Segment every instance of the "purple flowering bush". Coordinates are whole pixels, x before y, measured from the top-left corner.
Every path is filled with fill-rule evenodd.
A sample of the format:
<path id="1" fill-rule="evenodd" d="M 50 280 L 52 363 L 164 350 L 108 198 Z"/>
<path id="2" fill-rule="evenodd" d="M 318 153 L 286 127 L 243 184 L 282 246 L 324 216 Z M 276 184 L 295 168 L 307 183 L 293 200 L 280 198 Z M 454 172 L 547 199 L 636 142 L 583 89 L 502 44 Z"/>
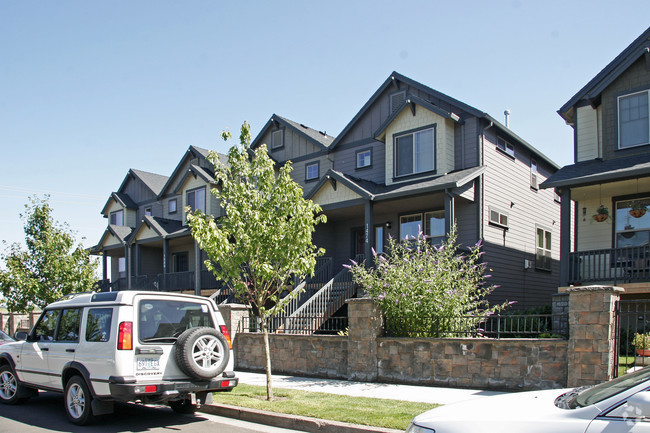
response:
<path id="1" fill-rule="evenodd" d="M 504 309 L 509 304 L 491 305 L 484 298 L 497 287 L 487 283 L 486 266 L 481 260 L 482 253 L 480 241 L 468 250 L 461 251 L 457 243 L 457 229 L 453 228 L 446 241 L 439 245 L 434 245 L 421 233 L 416 237 L 399 242 L 390 237 L 386 254 L 377 254 L 373 251 L 373 266 L 367 269 L 363 263 L 350 266 L 354 281 L 379 303 L 386 320 L 386 325 L 392 335 L 401 336 L 432 336 L 447 337 L 463 335 L 474 335 L 486 317 Z"/>

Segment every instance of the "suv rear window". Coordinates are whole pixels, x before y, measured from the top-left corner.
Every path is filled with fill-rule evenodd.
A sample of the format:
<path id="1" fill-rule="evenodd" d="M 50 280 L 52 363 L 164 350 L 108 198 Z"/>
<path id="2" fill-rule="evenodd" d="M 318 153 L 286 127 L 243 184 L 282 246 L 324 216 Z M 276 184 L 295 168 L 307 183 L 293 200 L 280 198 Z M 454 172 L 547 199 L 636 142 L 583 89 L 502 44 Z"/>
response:
<path id="1" fill-rule="evenodd" d="M 169 339 L 173 342 L 183 332 L 189 328 L 203 326 L 215 328 L 208 305 L 200 303 L 182 301 L 160 300 L 142 300 L 139 305 L 138 328 L 138 337 L 141 342 Z"/>

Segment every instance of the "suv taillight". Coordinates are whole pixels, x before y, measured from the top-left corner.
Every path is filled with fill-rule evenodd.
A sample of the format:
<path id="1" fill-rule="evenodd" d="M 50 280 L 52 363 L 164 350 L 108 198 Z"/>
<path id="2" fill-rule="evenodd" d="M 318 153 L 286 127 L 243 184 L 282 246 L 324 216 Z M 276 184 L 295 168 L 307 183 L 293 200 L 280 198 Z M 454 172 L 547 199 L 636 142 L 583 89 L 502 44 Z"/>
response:
<path id="1" fill-rule="evenodd" d="M 117 350 L 133 350 L 133 335 L 132 328 L 133 330 L 132 322 L 121 322 L 119 325 L 118 339 Z"/>
<path id="2" fill-rule="evenodd" d="M 231 340 L 228 329 L 227 328 L 225 325 L 220 325 L 220 330 L 222 334 L 226 339 L 228 343 L 229 347 L 229 349 L 232 349 L 232 345 Z"/>

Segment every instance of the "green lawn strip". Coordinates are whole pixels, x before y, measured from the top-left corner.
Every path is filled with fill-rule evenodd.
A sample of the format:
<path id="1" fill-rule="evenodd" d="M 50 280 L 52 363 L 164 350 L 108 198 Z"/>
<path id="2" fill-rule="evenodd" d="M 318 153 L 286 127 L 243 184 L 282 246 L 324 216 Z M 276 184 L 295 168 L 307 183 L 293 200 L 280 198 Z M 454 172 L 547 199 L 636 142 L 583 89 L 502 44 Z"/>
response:
<path id="1" fill-rule="evenodd" d="M 265 400 L 266 396 L 266 387 L 240 384 L 230 393 L 213 393 L 214 404 L 223 404 L 287 414 L 305 416 L 342 422 L 397 429 L 405 429 L 410 421 L 414 416 L 440 405 L 433 404 L 361 397 L 355 397 L 325 393 L 278 388 L 274 388 L 275 400 L 270 402 Z"/>

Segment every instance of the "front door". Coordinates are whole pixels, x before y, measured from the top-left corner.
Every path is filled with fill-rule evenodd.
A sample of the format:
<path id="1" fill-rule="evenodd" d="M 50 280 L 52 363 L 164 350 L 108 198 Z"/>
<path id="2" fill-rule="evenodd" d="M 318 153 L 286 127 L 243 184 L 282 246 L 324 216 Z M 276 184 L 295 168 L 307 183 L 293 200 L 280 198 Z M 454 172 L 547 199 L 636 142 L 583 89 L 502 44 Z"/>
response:
<path id="1" fill-rule="evenodd" d="M 353 247 L 352 256 L 353 258 L 359 255 L 363 255 L 365 252 L 365 229 L 355 229 L 353 232 Z"/>

